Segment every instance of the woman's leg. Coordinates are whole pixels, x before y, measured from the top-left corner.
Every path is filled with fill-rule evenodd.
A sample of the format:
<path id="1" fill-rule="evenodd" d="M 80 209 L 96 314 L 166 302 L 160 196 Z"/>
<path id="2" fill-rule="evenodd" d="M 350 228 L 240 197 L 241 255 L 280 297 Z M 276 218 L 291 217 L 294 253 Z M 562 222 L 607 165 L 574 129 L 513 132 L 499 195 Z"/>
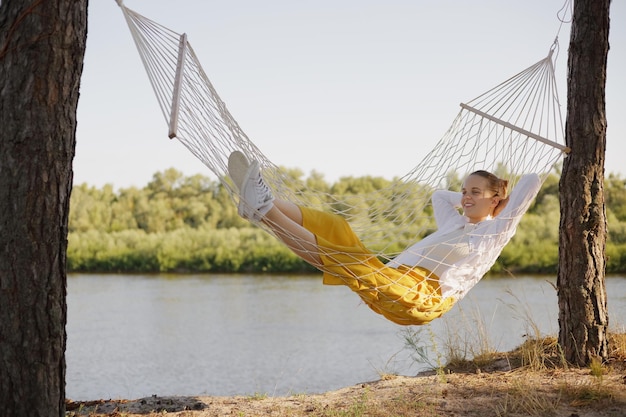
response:
<path id="1" fill-rule="evenodd" d="M 318 245 L 314 234 L 303 227 L 303 217 L 300 208 L 295 204 L 285 201 L 275 200 L 270 189 L 265 183 L 261 174 L 259 164 L 256 160 L 249 163 L 243 152 L 235 151 L 229 156 L 228 167 L 229 174 L 240 191 L 239 212 L 241 216 L 250 220 L 260 221 L 270 228 L 279 239 L 298 256 L 316 267 L 322 266 Z"/>
<path id="2" fill-rule="evenodd" d="M 294 203 L 284 200 L 274 200 L 274 206 L 276 207 L 284 214 L 296 223 L 303 226 L 303 217 L 302 212 L 299 206 Z"/>
<path id="3" fill-rule="evenodd" d="M 266 214 L 261 221 L 270 228 L 279 239 L 291 250 L 297 255 L 307 262 L 316 267 L 322 266 L 322 262 L 319 254 L 319 248 L 314 234 L 302 226 L 302 214 L 298 206 L 292 203 L 280 200 L 275 200 L 273 206 Z"/>

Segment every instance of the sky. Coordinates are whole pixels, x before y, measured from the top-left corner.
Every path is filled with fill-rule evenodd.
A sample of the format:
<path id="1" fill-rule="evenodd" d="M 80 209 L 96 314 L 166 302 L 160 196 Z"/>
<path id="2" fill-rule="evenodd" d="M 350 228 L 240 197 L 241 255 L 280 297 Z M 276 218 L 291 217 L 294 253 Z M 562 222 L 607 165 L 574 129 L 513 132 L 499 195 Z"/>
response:
<path id="1" fill-rule="evenodd" d="M 318 0 L 314 1 L 242 0 L 125 0 L 125 6 L 179 33 L 185 33 L 217 92 L 248 137 L 277 165 L 300 169 L 306 176 L 315 170 L 331 182 L 345 176 L 379 176 L 390 179 L 410 172 L 447 131 L 460 109 L 458 104 L 472 99 L 547 56 L 555 38 L 559 44 L 556 71 L 565 120 L 567 50 L 571 23 L 561 23 L 558 14 L 565 0 L 436 0 Z M 115 0 L 93 0 L 89 5 L 87 46 L 79 100 L 76 155 L 74 161 L 74 183 L 100 187 L 110 183 L 115 189 L 146 186 L 155 174 L 174 167 L 185 175 L 213 175 L 179 141 L 169 139 L 167 124 L 159 107 L 120 9 Z M 612 1 L 606 92 L 607 130 L 606 173 L 626 174 L 626 1 Z"/>

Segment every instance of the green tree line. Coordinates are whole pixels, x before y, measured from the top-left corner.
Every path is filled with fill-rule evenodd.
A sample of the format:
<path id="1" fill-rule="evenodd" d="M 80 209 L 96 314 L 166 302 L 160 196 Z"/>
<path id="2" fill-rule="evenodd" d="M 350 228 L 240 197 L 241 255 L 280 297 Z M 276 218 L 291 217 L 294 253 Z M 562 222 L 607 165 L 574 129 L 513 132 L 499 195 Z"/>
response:
<path id="1" fill-rule="evenodd" d="M 220 183 L 202 175 L 186 176 L 173 168 L 156 174 L 144 188 L 129 187 L 116 191 L 109 185 L 99 188 L 83 184 L 74 186 L 71 198 L 68 245 L 68 270 L 74 272 L 271 272 L 283 273 L 314 272 L 313 268 L 299 259 L 273 237 L 239 217 L 236 206 L 227 191 Z M 556 273 L 558 258 L 558 232 L 559 224 L 558 175 L 552 173 L 546 180 L 534 203 L 523 218 L 513 239 L 505 248 L 492 271 L 499 272 Z M 626 273 L 626 180 L 612 173 L 605 180 L 606 205 L 609 230 L 607 249 L 607 273 Z M 313 173 L 306 179 L 299 170 L 289 170 L 289 174 L 295 181 L 321 191 L 336 192 L 348 196 L 386 187 L 391 181 L 378 177 L 342 178 L 333 184 L 328 184 L 320 174 Z M 380 224 L 371 227 L 385 227 L 382 219 Z"/>

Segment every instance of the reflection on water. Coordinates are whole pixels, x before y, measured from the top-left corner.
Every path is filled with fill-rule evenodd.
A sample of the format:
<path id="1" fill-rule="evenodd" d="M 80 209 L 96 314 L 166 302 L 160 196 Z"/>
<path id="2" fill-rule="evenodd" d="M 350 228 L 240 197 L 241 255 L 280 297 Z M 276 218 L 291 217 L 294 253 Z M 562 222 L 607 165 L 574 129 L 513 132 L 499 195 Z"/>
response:
<path id="1" fill-rule="evenodd" d="M 67 397 L 76 400 L 107 398 L 136 398 L 153 395 L 208 395 L 317 393 L 378 379 L 381 373 L 413 375 L 427 366 L 413 361 L 404 345 L 404 328 L 389 322 L 372 312 L 347 288 L 322 286 L 320 276 L 168 275 L 91 275 L 73 274 L 68 277 Z M 546 278 L 484 279 L 447 315 L 428 326 L 410 328 L 419 331 L 420 343 L 428 349 L 434 364 L 436 356 L 433 346 L 445 356 L 445 345 L 479 345 L 485 331 L 492 347 L 504 351 L 518 346 L 534 324 L 544 334 L 558 334 L 556 292 Z M 608 278 L 607 285 L 611 325 L 626 325 L 626 278 Z"/>

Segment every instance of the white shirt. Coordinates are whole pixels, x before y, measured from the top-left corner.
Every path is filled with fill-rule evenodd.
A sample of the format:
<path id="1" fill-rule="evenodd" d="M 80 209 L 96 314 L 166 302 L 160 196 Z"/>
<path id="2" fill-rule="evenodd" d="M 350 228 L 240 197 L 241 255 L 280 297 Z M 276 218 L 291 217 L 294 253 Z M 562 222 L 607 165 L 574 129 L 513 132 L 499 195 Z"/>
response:
<path id="1" fill-rule="evenodd" d="M 522 177 L 510 195 L 507 205 L 496 217 L 473 224 L 459 212 L 462 194 L 458 192 L 440 190 L 433 192 L 432 203 L 438 230 L 410 247 L 389 262 L 388 266 L 398 268 L 401 264 L 410 267 L 418 266 L 429 270 L 439 277 L 439 282 L 443 298 L 452 297 L 460 299 L 477 283 L 496 261 L 502 250 L 515 233 L 517 225 L 539 191 L 541 186 L 541 180 L 537 174 L 527 174 Z"/>

